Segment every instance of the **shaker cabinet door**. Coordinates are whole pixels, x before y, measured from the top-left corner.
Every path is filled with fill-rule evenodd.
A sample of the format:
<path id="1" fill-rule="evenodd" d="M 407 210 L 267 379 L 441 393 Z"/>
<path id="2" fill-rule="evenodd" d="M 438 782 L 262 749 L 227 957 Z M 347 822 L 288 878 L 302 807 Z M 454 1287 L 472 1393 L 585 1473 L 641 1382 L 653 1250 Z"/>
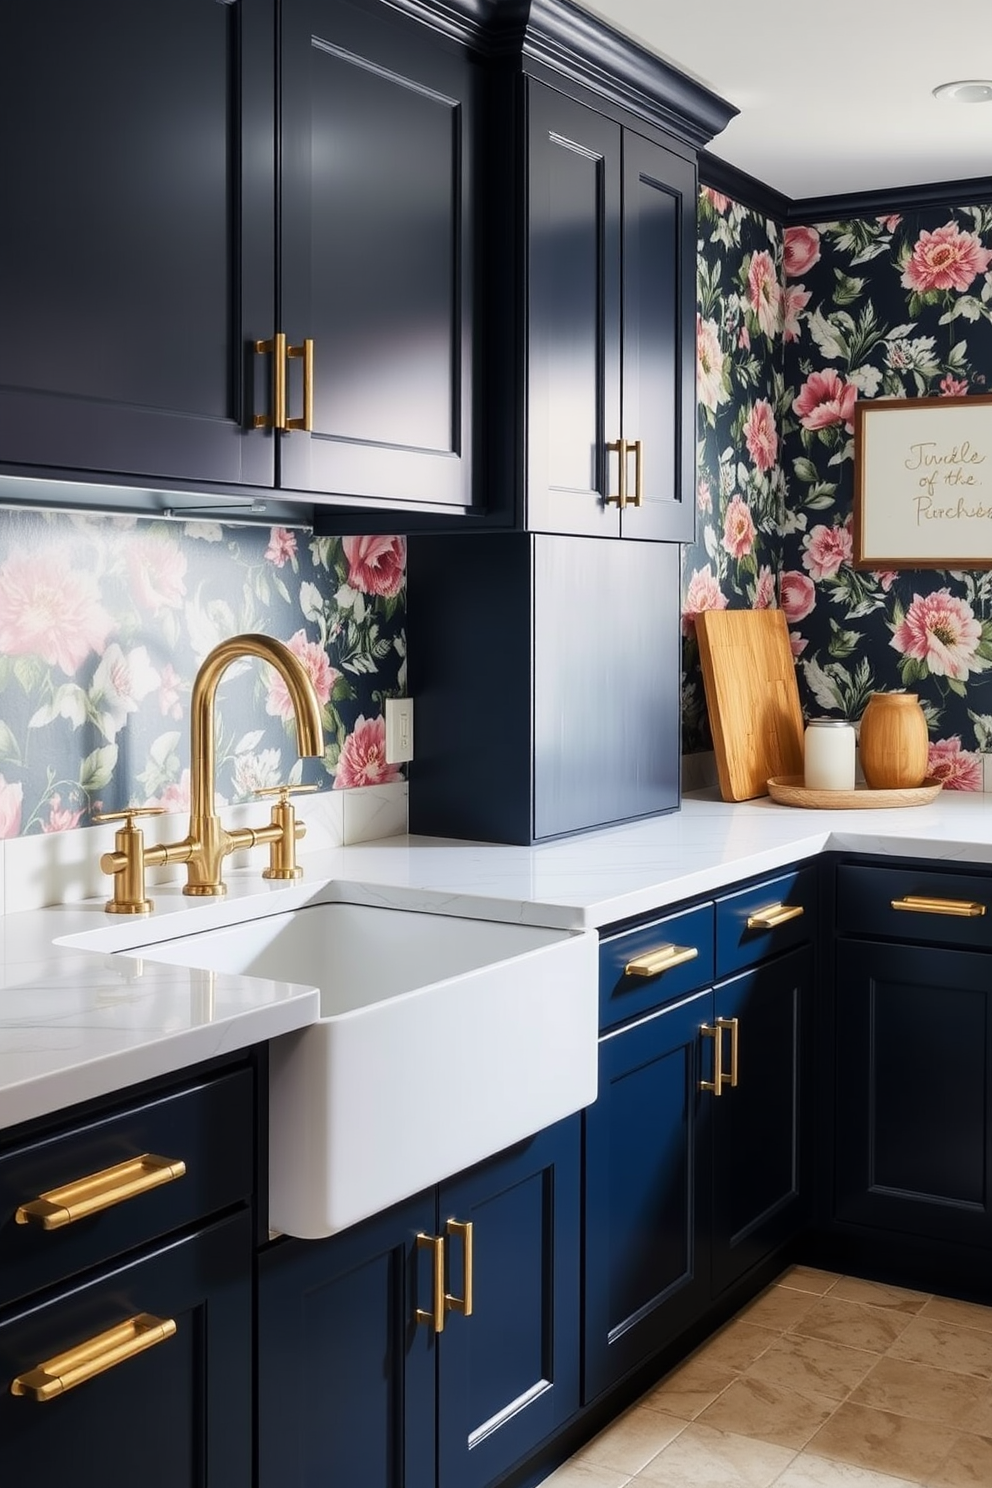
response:
<path id="1" fill-rule="evenodd" d="M 273 436 L 247 430 L 255 406 L 253 342 L 272 333 L 274 306 L 274 186 L 272 33 L 269 0 L 208 3 L 203 0 L 48 0 L 15 0 L 4 8 L 4 36 L 0 56 L 0 191 L 6 227 L 0 235 L 0 464 L 80 472 L 84 480 L 103 472 L 141 478 L 272 484 L 274 464 Z"/>
<path id="2" fill-rule="evenodd" d="M 283 6 L 280 324 L 292 349 L 313 342 L 312 432 L 291 425 L 304 417 L 304 356 L 290 352 L 287 433 L 280 438 L 280 483 L 284 488 L 384 502 L 402 499 L 412 510 L 468 506 L 471 501 L 474 204 L 477 66 L 417 23 L 382 8 L 378 15 L 343 0 L 288 0 Z"/>

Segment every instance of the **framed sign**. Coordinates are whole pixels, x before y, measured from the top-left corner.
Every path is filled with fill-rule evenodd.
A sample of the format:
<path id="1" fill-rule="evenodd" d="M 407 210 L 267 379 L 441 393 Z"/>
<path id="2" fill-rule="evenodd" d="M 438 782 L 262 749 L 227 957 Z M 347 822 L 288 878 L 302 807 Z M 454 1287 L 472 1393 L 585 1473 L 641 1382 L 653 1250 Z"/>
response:
<path id="1" fill-rule="evenodd" d="M 854 567 L 861 569 L 935 568 L 992 568 L 992 397 L 858 400 L 855 407 Z"/>

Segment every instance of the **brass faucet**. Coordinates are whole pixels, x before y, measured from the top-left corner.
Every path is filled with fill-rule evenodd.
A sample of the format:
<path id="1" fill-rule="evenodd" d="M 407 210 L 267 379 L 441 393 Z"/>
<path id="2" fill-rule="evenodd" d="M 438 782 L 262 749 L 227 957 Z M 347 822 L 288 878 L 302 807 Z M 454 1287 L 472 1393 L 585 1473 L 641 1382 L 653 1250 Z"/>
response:
<path id="1" fill-rule="evenodd" d="M 286 786 L 259 793 L 278 796 L 266 827 L 225 830 L 216 811 L 214 709 L 216 691 L 221 675 L 234 660 L 257 656 L 274 666 L 285 682 L 295 712 L 298 750 L 301 756 L 320 757 L 323 752 L 323 735 L 318 701 L 306 669 L 284 643 L 262 634 L 243 634 L 220 643 L 204 658 L 194 681 L 191 699 L 190 742 L 191 772 L 189 833 L 180 842 L 144 847 L 142 831 L 134 826 L 134 818 L 159 812 L 161 808 L 134 808 L 94 818 L 99 821 L 124 820 L 124 826 L 115 833 L 115 851 L 101 855 L 101 869 L 114 877 L 114 897 L 105 905 L 109 913 L 138 914 L 149 912 L 154 905 L 145 897 L 144 871 L 147 866 L 186 862 L 187 880 L 183 893 L 194 896 L 218 896 L 227 892 L 221 874 L 223 859 L 231 852 L 266 842 L 270 847 L 270 864 L 263 877 L 289 880 L 302 874 L 295 858 L 295 843 L 306 833 L 288 798 L 292 787 Z"/>

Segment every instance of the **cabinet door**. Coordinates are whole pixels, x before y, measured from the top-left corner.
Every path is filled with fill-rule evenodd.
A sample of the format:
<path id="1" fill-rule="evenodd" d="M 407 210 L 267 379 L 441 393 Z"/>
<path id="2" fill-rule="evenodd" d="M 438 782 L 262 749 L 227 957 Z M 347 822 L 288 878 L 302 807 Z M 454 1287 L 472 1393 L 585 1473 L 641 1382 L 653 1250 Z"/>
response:
<path id="1" fill-rule="evenodd" d="M 927 1238 L 987 1245 L 992 1239 L 992 1138 L 988 1117 L 992 1094 L 992 1019 L 990 1015 L 990 958 L 984 953 L 841 940 L 838 945 L 836 1008 L 836 1214 L 839 1219 Z"/>
<path id="2" fill-rule="evenodd" d="M 6 8 L 0 66 L 0 190 L 6 227 L 0 238 L 0 462 L 87 472 L 106 471 L 153 478 L 272 484 L 274 439 L 263 433 L 244 433 L 253 409 L 251 344 L 273 332 L 274 172 L 271 8 L 267 0 L 220 4 L 194 0 L 135 5 L 129 0 L 54 0 L 42 6 L 21 1 Z"/>
<path id="3" fill-rule="evenodd" d="M 111 1270 L 0 1319 L 0 1432 L 6 1481 L 60 1488 L 68 1481 L 83 1488 L 223 1488 L 252 1483 L 252 1414 L 251 1221 L 246 1211 L 225 1221 L 164 1247 L 141 1260 Z M 66 1374 L 58 1357 L 146 1314 L 164 1326 L 160 1340 L 46 1401 L 12 1393 L 10 1384 L 48 1363 L 52 1374 Z"/>
<path id="4" fill-rule="evenodd" d="M 738 1026 L 722 1028 L 724 1072 L 732 1077 L 712 1104 L 713 1154 L 713 1290 L 718 1293 L 805 1227 L 810 1197 L 803 1165 L 805 1145 L 800 1124 L 800 1106 L 808 1076 L 808 1022 L 812 972 L 812 951 L 805 947 L 718 985 L 714 992 L 716 1019 Z M 732 1062 L 735 1032 L 738 1057 Z"/>
<path id="5" fill-rule="evenodd" d="M 472 1315 L 449 1311 L 439 1347 L 439 1488 L 483 1488 L 523 1457 L 578 1409 L 579 1335 L 580 1117 L 576 1115 L 542 1132 L 533 1139 L 441 1187 L 439 1199 L 440 1233 L 447 1235 L 449 1295 L 465 1296 L 465 1242 L 461 1233 L 449 1231 L 448 1221 L 472 1224 Z"/>
<path id="6" fill-rule="evenodd" d="M 600 1040 L 599 1098 L 585 1113 L 585 1330 L 583 1397 L 585 1404 L 657 1352 L 705 1311 L 710 1297 L 709 1252 L 709 1162 L 701 1119 L 708 1116 L 713 1095 L 700 1089 L 701 1078 L 712 1080 L 712 1039 L 701 1037 L 700 1026 L 711 1024 L 712 992 L 709 988 Z"/>
<path id="7" fill-rule="evenodd" d="M 533 81 L 529 92 L 527 468 L 528 526 L 534 530 L 608 536 L 619 534 L 619 509 L 606 503 L 610 482 L 618 479 L 617 456 L 608 456 L 607 445 L 620 436 L 620 266 L 621 126 Z"/>
<path id="8" fill-rule="evenodd" d="M 258 1271 L 258 1488 L 435 1488 L 434 1335 L 429 1326 L 417 1322 L 417 1308 L 432 1309 L 430 1265 L 418 1251 L 416 1235 L 435 1233 L 434 1192 L 320 1243 L 284 1240 L 260 1255 Z"/>
<path id="9" fill-rule="evenodd" d="M 378 16 L 342 0 L 289 0 L 283 6 L 283 97 L 280 326 L 294 347 L 314 341 L 313 432 L 292 431 L 280 437 L 280 484 L 288 489 L 418 504 L 429 511 L 471 504 L 473 319 L 473 210 L 476 68 L 466 55 L 417 23 L 382 8 Z M 290 359 L 289 417 L 302 416 L 302 363 Z"/>
<path id="10" fill-rule="evenodd" d="M 691 542 L 695 531 L 695 432 L 696 183 L 694 166 L 686 159 L 628 130 L 623 139 L 623 304 L 622 433 L 627 441 L 640 441 L 640 450 L 627 476 L 633 494 L 641 503 L 625 505 L 620 522 L 623 536 Z"/>

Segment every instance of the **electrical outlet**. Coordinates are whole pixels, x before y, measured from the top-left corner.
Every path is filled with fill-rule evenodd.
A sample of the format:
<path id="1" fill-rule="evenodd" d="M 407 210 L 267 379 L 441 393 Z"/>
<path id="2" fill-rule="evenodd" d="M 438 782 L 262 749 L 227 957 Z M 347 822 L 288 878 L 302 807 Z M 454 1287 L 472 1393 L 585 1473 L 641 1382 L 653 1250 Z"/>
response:
<path id="1" fill-rule="evenodd" d="M 386 762 L 393 764 L 407 762 L 413 759 L 414 753 L 413 728 L 413 698 L 403 698 L 387 698 L 385 704 Z"/>

